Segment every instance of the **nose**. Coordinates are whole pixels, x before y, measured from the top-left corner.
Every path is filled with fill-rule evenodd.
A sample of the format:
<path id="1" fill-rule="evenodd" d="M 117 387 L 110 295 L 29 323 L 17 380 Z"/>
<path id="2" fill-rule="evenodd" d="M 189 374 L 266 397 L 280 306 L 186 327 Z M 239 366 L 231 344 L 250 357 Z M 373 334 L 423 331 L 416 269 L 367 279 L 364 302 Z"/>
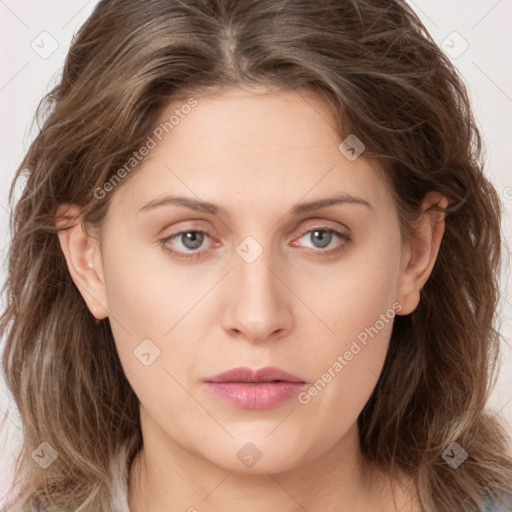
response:
<path id="1" fill-rule="evenodd" d="M 293 322 L 292 305 L 293 294 L 287 286 L 285 277 L 272 262 L 270 251 L 265 250 L 255 261 L 249 263 L 235 255 L 235 268 L 229 274 L 228 292 L 229 296 L 223 316 L 223 328 L 233 336 L 244 338 L 253 343 L 261 342 L 281 337 L 291 331 Z"/>

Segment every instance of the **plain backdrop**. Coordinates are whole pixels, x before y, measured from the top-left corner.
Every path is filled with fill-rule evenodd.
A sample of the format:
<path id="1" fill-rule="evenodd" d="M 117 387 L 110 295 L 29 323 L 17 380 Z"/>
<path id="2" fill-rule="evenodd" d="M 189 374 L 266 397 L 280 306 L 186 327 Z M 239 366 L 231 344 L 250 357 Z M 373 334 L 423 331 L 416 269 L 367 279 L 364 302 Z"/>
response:
<path id="1" fill-rule="evenodd" d="M 422 19 L 432 36 L 452 59 L 467 83 L 476 116 L 483 135 L 486 149 L 486 171 L 502 197 L 506 209 L 503 227 L 504 238 L 511 244 L 512 176 L 510 168 L 512 161 L 511 129 L 512 125 L 512 71 L 509 54 L 512 43 L 512 2 L 508 0 L 416 0 L 409 2 Z M 73 35 L 94 9 L 98 0 L 60 0 L 51 2 L 0 0 L 0 53 L 0 232 L 2 265 L 0 269 L 0 283 L 5 281 L 5 256 L 9 237 L 7 193 L 13 174 L 35 134 L 31 124 L 37 103 L 57 80 Z M 511 296 L 507 276 L 503 275 L 502 283 L 501 327 L 504 337 L 502 368 L 496 388 L 489 405 L 492 410 L 504 416 L 510 428 L 512 424 L 512 345 Z M 7 415 L 6 427 L 0 438 L 0 504 L 5 493 L 12 474 L 12 457 L 19 445 L 21 432 L 19 417 L 4 383 L 0 377 L 0 420 Z"/>

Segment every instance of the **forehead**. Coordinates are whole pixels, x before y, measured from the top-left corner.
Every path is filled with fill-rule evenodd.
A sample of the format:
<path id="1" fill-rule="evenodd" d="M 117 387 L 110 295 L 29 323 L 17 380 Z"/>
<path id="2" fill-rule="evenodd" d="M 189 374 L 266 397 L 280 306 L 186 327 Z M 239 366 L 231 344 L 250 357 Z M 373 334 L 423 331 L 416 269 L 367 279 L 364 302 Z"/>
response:
<path id="1" fill-rule="evenodd" d="M 113 200 L 122 203 L 130 210 L 138 210 L 149 202 L 171 193 L 206 202 L 223 203 L 226 215 L 234 214 L 234 203 L 263 206 L 293 204 L 303 198 L 311 201 L 329 195 L 342 194 L 363 197 L 367 202 L 385 199 L 386 193 L 374 163 L 362 158 L 350 162 L 338 148 L 341 141 L 336 129 L 333 113 L 321 98 L 303 91 L 275 92 L 260 90 L 233 89 L 222 93 L 194 97 L 194 108 L 182 108 L 190 98 L 169 103 L 162 112 L 156 128 L 168 126 L 155 140 L 154 147 Z M 174 120 L 171 129 L 168 123 L 172 116 Z"/>
<path id="2" fill-rule="evenodd" d="M 173 131 L 174 141 L 189 143 L 192 129 L 195 136 L 208 142 L 208 149 L 250 150 L 254 148 L 271 150 L 277 147 L 283 147 L 308 150 L 312 145 L 327 145 L 329 141 L 334 142 L 337 138 L 333 113 L 322 98 L 307 91 L 298 91 L 276 92 L 260 88 L 250 89 L 236 88 L 207 96 L 196 97 L 197 105 Z M 160 122 L 165 121 L 173 111 L 184 105 L 183 100 L 170 103 L 160 117 Z M 190 130 L 180 129 L 186 125 Z"/>

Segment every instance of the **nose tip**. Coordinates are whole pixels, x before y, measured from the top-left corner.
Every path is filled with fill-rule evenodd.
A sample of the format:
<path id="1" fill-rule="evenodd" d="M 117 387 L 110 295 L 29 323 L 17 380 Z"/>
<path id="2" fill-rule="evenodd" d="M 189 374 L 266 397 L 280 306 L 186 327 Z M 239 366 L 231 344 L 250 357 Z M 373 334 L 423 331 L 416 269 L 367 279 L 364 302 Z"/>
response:
<path id="1" fill-rule="evenodd" d="M 261 247 L 261 254 L 250 263 L 243 256 L 228 281 L 230 293 L 223 319 L 224 329 L 238 336 L 242 335 L 249 341 L 254 343 L 281 336 L 292 327 L 292 316 L 289 304 L 289 292 L 269 266 L 270 254 L 266 253 L 254 237 L 246 237 L 246 245 L 239 245 L 245 256 L 250 255 L 252 259 L 259 251 L 258 247 Z"/>

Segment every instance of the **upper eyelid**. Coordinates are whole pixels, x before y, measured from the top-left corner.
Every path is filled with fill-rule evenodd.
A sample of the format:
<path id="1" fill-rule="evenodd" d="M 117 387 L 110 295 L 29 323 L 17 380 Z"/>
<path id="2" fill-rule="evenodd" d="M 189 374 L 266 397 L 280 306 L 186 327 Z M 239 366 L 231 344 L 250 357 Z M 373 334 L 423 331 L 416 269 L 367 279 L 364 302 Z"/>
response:
<path id="1" fill-rule="evenodd" d="M 299 230 L 299 236 L 301 237 L 308 232 L 315 229 L 319 230 L 332 231 L 341 231 L 344 229 L 348 231 L 348 233 L 340 233 L 349 236 L 351 230 L 346 226 L 342 223 L 342 228 L 325 223 L 330 221 L 324 221 L 323 225 L 321 220 L 316 222 L 312 221 L 312 225 L 306 226 Z M 184 233 L 192 232 L 196 232 L 202 233 L 213 239 L 212 234 L 211 236 L 210 231 L 206 228 L 196 227 L 184 227 L 168 235 L 163 237 L 163 239 L 169 239 Z M 288 236 L 296 230 L 292 230 L 287 233 L 287 237 Z"/>
<path id="2" fill-rule="evenodd" d="M 343 227 L 329 225 L 327 224 L 321 225 L 323 224 L 317 224 L 319 225 L 315 225 L 307 226 L 300 230 L 300 236 L 310 231 L 317 230 L 334 231 L 342 233 L 340 234 L 345 234 L 348 236 L 350 233 L 350 229 L 342 224 Z M 344 229 L 348 233 L 343 233 Z"/>
<path id="3" fill-rule="evenodd" d="M 302 233 L 306 232 L 310 229 L 328 229 L 339 230 L 343 229 L 350 233 L 351 229 L 344 223 L 337 220 L 330 220 L 319 218 L 311 218 L 313 219 L 301 220 L 299 224 L 308 224 L 302 228 L 294 228 L 286 230 L 286 237 L 297 231 L 297 229 Z M 185 226 L 182 228 L 178 228 L 178 231 L 174 231 L 170 236 L 180 233 L 192 231 L 196 231 L 206 232 L 209 236 L 212 229 L 207 227 L 205 228 L 197 226 Z M 201 219 L 194 219 L 189 221 L 190 223 L 197 222 L 201 222 Z M 160 231 L 165 231 L 166 227 Z M 234 232 L 230 229 L 229 228 L 230 233 Z"/>

